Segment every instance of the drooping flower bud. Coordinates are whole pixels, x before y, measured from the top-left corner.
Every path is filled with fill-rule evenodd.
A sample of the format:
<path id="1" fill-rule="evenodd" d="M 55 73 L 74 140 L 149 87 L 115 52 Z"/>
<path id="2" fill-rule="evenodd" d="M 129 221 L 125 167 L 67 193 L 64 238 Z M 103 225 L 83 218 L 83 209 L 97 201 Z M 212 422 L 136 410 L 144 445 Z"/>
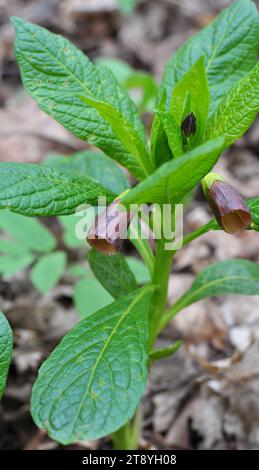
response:
<path id="1" fill-rule="evenodd" d="M 246 230 L 252 221 L 251 213 L 240 193 L 220 176 L 215 173 L 209 173 L 203 180 L 202 184 L 205 196 L 206 197 L 218 223 L 226 233 L 236 234 Z"/>
<path id="2" fill-rule="evenodd" d="M 182 133 L 187 137 L 191 137 L 190 136 L 195 134 L 196 130 L 196 118 L 195 116 L 192 112 L 186 116 L 181 125 L 181 129 Z"/>
<path id="3" fill-rule="evenodd" d="M 89 229 L 87 239 L 88 243 L 98 251 L 108 255 L 114 255 L 121 249 L 124 241 L 127 236 L 127 231 L 134 214 L 126 210 L 125 207 L 120 204 L 120 200 L 116 199 L 97 216 L 93 224 Z"/>

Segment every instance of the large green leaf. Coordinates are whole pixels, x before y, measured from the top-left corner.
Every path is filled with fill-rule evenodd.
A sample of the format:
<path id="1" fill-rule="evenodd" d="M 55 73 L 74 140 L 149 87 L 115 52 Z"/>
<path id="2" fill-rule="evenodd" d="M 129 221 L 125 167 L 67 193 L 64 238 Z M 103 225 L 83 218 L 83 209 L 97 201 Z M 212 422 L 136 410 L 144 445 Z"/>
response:
<path id="1" fill-rule="evenodd" d="M 180 202 L 186 194 L 194 188 L 198 183 L 212 168 L 216 162 L 224 145 L 224 138 L 218 137 L 216 140 L 209 141 L 204 144 L 185 154 L 180 158 L 175 159 L 165 163 L 144 181 L 139 184 L 125 195 L 122 200 L 125 204 L 154 202 L 159 203 L 167 203 L 176 204 Z"/>
<path id="2" fill-rule="evenodd" d="M 55 237 L 48 231 L 46 227 L 42 224 L 35 218 L 30 218 L 17 214 L 15 214 L 8 210 L 0 210 L 0 228 L 4 231 L 11 235 L 13 239 L 17 240 L 21 245 L 21 251 L 25 248 L 38 252 L 46 252 L 50 251 L 55 248 L 56 244 Z M 2 183 L 0 178 L 0 188 Z"/>
<path id="3" fill-rule="evenodd" d="M 97 181 L 102 185 L 118 195 L 129 187 L 129 183 L 127 177 L 113 160 L 101 152 L 85 151 L 81 151 L 69 156 L 64 156 L 56 154 L 50 155 L 44 160 L 43 164 L 66 173 L 84 176 L 89 176 Z"/>
<path id="4" fill-rule="evenodd" d="M 206 297 L 213 296 L 222 295 L 230 293 L 234 294 L 255 295 L 259 295 L 259 265 L 250 261 L 238 259 L 233 260 L 228 260 L 210 265 L 201 272 L 196 278 L 191 287 L 176 303 L 173 307 L 174 310 L 179 310 Z"/>
<path id="5" fill-rule="evenodd" d="M 88 106 L 80 100 L 79 95 L 93 95 L 115 107 L 131 124 L 141 140 L 145 143 L 145 134 L 144 129 L 134 104 L 129 97 L 126 90 L 118 83 L 110 70 L 102 66 L 95 66 L 85 55 L 66 39 L 61 36 L 51 33 L 45 29 L 17 18 L 12 19 L 16 31 L 15 52 L 20 69 L 23 83 L 28 92 L 45 112 L 53 117 L 65 127 L 78 137 L 102 149 L 105 153 L 125 166 L 138 178 L 143 178 L 144 174 L 133 156 L 129 154 L 113 131 L 111 127 L 96 110 Z"/>
<path id="6" fill-rule="evenodd" d="M 100 309 L 108 305 L 114 301 L 114 299 L 106 290 L 100 283 L 97 279 L 93 278 L 86 278 L 84 272 L 84 278 L 79 280 L 75 285 L 74 290 L 74 301 L 76 309 L 82 319 L 90 315 Z"/>
<path id="7" fill-rule="evenodd" d="M 56 252 L 45 255 L 40 258 L 34 266 L 30 273 L 30 277 L 33 284 L 41 293 L 45 294 L 56 285 L 58 281 L 64 272 L 66 263 L 66 253 L 62 251 L 56 251 Z"/>
<path id="8" fill-rule="evenodd" d="M 243 79 L 236 84 L 234 86 L 220 104 L 212 116 L 208 124 L 207 135 L 208 138 L 213 138 L 219 135 L 225 135 L 227 145 L 231 145 L 233 141 L 241 137 L 250 126 L 254 120 L 259 109 L 259 64 L 258 62 L 251 72 Z"/>
<path id="9" fill-rule="evenodd" d="M 116 299 L 125 296 L 133 290 L 137 288 L 137 284 L 133 274 L 126 261 L 124 256 L 120 253 L 112 256 L 108 256 L 101 253 L 94 249 L 91 249 L 88 253 L 88 261 L 93 272 L 105 289 Z"/>
<path id="10" fill-rule="evenodd" d="M 211 111 L 214 111 L 222 97 L 225 95 L 235 82 L 245 76 L 252 68 L 255 64 L 256 60 L 259 42 L 259 29 L 258 16 L 254 2 L 247 0 L 238 0 L 232 4 L 219 15 L 212 23 L 195 35 L 190 38 L 173 56 L 166 66 L 163 80 L 161 86 L 161 90 L 166 89 L 168 106 L 170 105 L 173 89 L 177 83 L 202 54 L 205 56 L 206 70 L 211 93 Z"/>
<path id="11" fill-rule="evenodd" d="M 32 394 L 32 416 L 39 427 L 46 429 L 51 437 L 64 444 L 80 440 L 89 440 L 104 436 L 115 431 L 131 418 L 145 389 L 148 370 L 148 349 L 149 309 L 150 299 L 154 288 L 150 287 L 137 290 L 105 307 L 79 323 L 74 329 L 65 336 L 59 345 L 41 367 Z"/>
<path id="12" fill-rule="evenodd" d="M 88 177 L 69 175 L 50 168 L 32 164 L 6 163 L 0 162 L 0 208 L 7 208 L 14 212 L 29 216 L 42 215 L 40 216 L 53 215 L 65 215 L 72 214 L 79 205 L 86 203 L 93 205 L 97 204 L 99 196 L 106 196 L 109 203 L 116 197 L 108 189 L 104 188 L 94 180 Z"/>
<path id="13" fill-rule="evenodd" d="M 189 149 L 200 143 L 203 137 L 210 106 L 210 95 L 204 61 L 204 56 L 201 56 L 179 81 L 176 85 L 173 90 L 171 105 L 171 111 L 175 119 L 176 123 L 180 126 L 185 117 L 184 113 L 187 93 L 189 96 L 189 108 L 186 114 L 193 113 L 196 119 L 196 133 L 189 139 L 191 140 Z"/>
<path id="14" fill-rule="evenodd" d="M 0 399 L 2 397 L 6 382 L 8 371 L 12 356 L 13 340 L 12 331 L 8 322 L 2 312 L 0 312 Z"/>

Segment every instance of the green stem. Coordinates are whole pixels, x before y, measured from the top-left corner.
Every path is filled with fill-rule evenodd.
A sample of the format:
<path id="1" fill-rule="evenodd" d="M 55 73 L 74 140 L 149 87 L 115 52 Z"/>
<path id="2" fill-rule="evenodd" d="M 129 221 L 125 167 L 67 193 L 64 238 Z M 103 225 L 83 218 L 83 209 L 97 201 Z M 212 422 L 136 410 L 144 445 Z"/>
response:
<path id="1" fill-rule="evenodd" d="M 113 445 L 114 450 L 134 450 L 138 449 L 139 440 L 140 436 L 141 413 L 140 406 L 137 410 L 135 415 L 132 421 L 127 423 L 119 429 L 112 435 Z"/>
<path id="2" fill-rule="evenodd" d="M 160 359 L 169 357 L 176 353 L 178 349 L 182 346 L 182 342 L 181 340 L 177 340 L 176 342 L 164 348 L 157 349 L 151 352 L 149 355 L 151 361 L 158 360 Z"/>
<path id="3" fill-rule="evenodd" d="M 150 273 L 150 274 L 152 278 L 154 267 L 154 263 L 155 261 L 153 253 L 149 243 L 147 239 L 143 239 L 139 238 L 132 238 L 130 239 L 132 243 L 141 256 L 147 267 Z M 136 236 L 138 232 L 135 224 L 134 221 L 131 225 L 130 230 L 132 235 Z"/>
<path id="4" fill-rule="evenodd" d="M 191 233 L 184 237 L 183 242 L 183 246 L 187 245 L 188 244 L 192 241 L 211 230 L 216 230 L 217 228 L 217 224 L 215 220 L 211 220 L 206 224 L 202 226 L 195 231 L 191 232 Z"/>
<path id="5" fill-rule="evenodd" d="M 158 332 L 160 321 L 161 316 L 165 307 L 167 300 L 168 288 L 168 284 L 172 261 L 174 251 L 165 250 L 164 245 L 165 241 L 162 237 L 157 243 L 157 251 L 155 260 L 154 271 L 153 275 L 152 282 L 157 288 L 153 296 L 151 309 L 150 316 L 150 349 L 151 349 L 156 339 Z"/>
<path id="6" fill-rule="evenodd" d="M 176 301 L 174 305 L 173 305 L 167 310 L 164 313 L 160 320 L 160 323 L 158 327 L 158 335 L 165 327 L 174 317 L 174 316 L 186 306 L 186 300 L 181 297 L 178 301 Z"/>

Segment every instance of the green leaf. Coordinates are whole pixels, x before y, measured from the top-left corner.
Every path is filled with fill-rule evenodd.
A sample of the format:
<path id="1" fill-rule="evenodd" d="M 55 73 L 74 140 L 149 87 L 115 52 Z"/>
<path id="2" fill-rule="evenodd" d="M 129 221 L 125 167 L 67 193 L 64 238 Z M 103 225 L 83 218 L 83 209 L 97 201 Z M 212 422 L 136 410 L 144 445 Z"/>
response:
<path id="1" fill-rule="evenodd" d="M 210 111 L 213 112 L 218 105 L 223 96 L 225 95 L 235 82 L 243 77 L 252 69 L 256 62 L 259 40 L 259 27 L 257 10 L 254 2 L 247 0 L 240 0 L 232 3 L 229 8 L 223 10 L 219 16 L 205 28 L 189 39 L 173 56 L 166 66 L 163 80 L 161 86 L 161 93 L 164 88 L 166 89 L 168 106 L 169 108 L 173 90 L 176 84 L 197 60 L 203 54 L 205 57 L 206 71 L 211 93 L 211 106 Z"/>
<path id="2" fill-rule="evenodd" d="M 82 240 L 77 237 L 75 232 L 76 228 L 76 224 L 78 223 L 80 219 L 77 215 L 72 214 L 68 216 L 59 216 L 58 219 L 62 226 L 63 230 L 63 239 L 66 245 L 71 248 L 77 248 L 82 247 L 86 248 L 87 244 L 86 239 Z"/>
<path id="3" fill-rule="evenodd" d="M 66 39 L 61 36 L 54 34 L 39 26 L 24 21 L 18 18 L 12 18 L 16 33 L 15 53 L 20 69 L 23 83 L 28 92 L 37 102 L 43 111 L 50 115 L 76 136 L 102 149 L 105 153 L 125 166 L 138 178 L 144 178 L 143 170 L 137 165 L 134 157 L 128 153 L 114 133 L 111 127 L 96 110 L 82 103 L 78 95 L 92 95 L 111 104 L 127 119 L 143 141 L 145 141 L 145 131 L 134 104 L 129 97 L 126 90 L 118 83 L 110 70 L 106 67 L 94 65 L 85 55 Z"/>
<path id="4" fill-rule="evenodd" d="M 29 218 L 18 214 L 15 214 L 8 210 L 0 210 L 0 228 L 11 236 L 21 244 L 20 250 L 29 249 L 36 252 L 48 252 L 55 248 L 56 244 L 55 237 L 51 234 L 47 228 L 36 219 Z M 0 188 L 2 187 L 2 183 L 6 185 L 6 181 L 1 181 L 1 165 L 0 167 Z M 10 185 L 12 180 L 10 177 Z M 15 188 L 13 192 L 15 195 Z M 4 194 L 0 197 L 3 198 Z M 18 193 L 18 186 L 17 191 Z"/>
<path id="5" fill-rule="evenodd" d="M 219 135 L 224 135 L 226 138 L 226 144 L 229 146 L 237 139 L 241 137 L 251 125 L 255 119 L 257 113 L 259 109 L 259 64 L 258 62 L 251 72 L 243 79 L 236 84 L 222 101 L 212 116 L 208 124 L 207 133 L 207 138 L 213 138 Z"/>
<path id="6" fill-rule="evenodd" d="M 153 76 L 149 73 L 142 71 L 136 70 L 133 68 L 126 62 L 120 59 L 111 57 L 98 57 L 95 62 L 96 64 L 105 66 L 109 68 L 113 73 L 117 80 L 128 90 L 137 89 L 141 90 L 141 96 L 136 96 L 136 94 L 132 92 L 132 98 L 141 113 L 148 110 L 152 111 L 153 110 L 158 93 L 158 87 L 156 82 Z"/>
<path id="7" fill-rule="evenodd" d="M 228 260 L 210 265 L 201 272 L 196 278 L 191 287 L 176 303 L 172 308 L 179 310 L 206 297 L 228 294 L 259 295 L 259 265 L 250 261 L 239 259 Z"/>
<path id="8" fill-rule="evenodd" d="M 80 96 L 80 99 L 97 110 L 100 114 L 111 126 L 112 130 L 130 154 L 134 157 L 135 165 L 140 168 L 144 177 L 148 175 L 152 171 L 150 159 L 147 151 L 146 142 L 143 142 L 129 121 L 112 105 L 104 101 L 92 96 L 84 96 Z"/>
<path id="9" fill-rule="evenodd" d="M 149 110 L 153 110 L 157 98 L 158 92 L 158 87 L 156 82 L 152 75 L 146 72 L 140 71 L 134 71 L 124 80 L 124 85 L 128 90 L 133 89 L 140 89 L 142 92 L 142 96 L 137 104 L 140 113 L 142 113 Z"/>
<path id="10" fill-rule="evenodd" d="M 77 278 L 81 278 L 86 276 L 87 268 L 82 265 L 78 264 L 74 264 L 70 265 L 66 272 L 69 276 Z"/>
<path id="11" fill-rule="evenodd" d="M 180 80 L 176 85 L 173 90 L 171 105 L 171 111 L 178 126 L 180 126 L 184 118 L 185 118 L 184 111 L 187 93 L 189 96 L 189 111 L 193 113 L 196 119 L 196 134 L 190 138 L 191 148 L 199 144 L 203 139 L 205 127 L 209 111 L 210 103 L 210 95 L 204 61 L 204 56 L 201 56 Z"/>
<path id="12" fill-rule="evenodd" d="M 118 81 L 122 84 L 124 84 L 125 80 L 134 72 L 134 69 L 126 62 L 120 59 L 112 57 L 97 57 L 95 61 L 95 64 L 99 65 L 104 66 L 110 69 Z"/>
<path id="13" fill-rule="evenodd" d="M 11 277 L 13 275 L 17 273 L 31 265 L 34 260 L 34 256 L 30 253 L 24 254 L 21 253 L 20 255 L 7 255 L 9 254 L 0 255 L 0 275 L 1 275 L 5 278 Z"/>
<path id="14" fill-rule="evenodd" d="M 161 122 L 167 137 L 167 141 L 174 158 L 176 158 L 182 155 L 183 153 L 183 148 L 181 130 L 174 117 L 170 112 L 162 111 L 164 112 L 157 112 L 157 114 L 161 120 Z"/>
<path id="15" fill-rule="evenodd" d="M 93 314 L 81 322 L 70 332 L 65 336 L 59 345 L 41 367 L 38 378 L 33 388 L 32 399 L 32 415 L 37 425 L 47 430 L 50 436 L 61 443 L 66 444 L 80 440 L 89 440 L 99 438 L 115 431 L 132 418 L 141 397 L 145 389 L 147 379 L 149 312 L 149 306 L 153 288 L 149 287 L 135 291 Z"/>
<path id="16" fill-rule="evenodd" d="M 108 190 L 104 188 L 94 180 L 88 177 L 70 176 L 57 170 L 39 165 L 29 164 L 10 163 L 0 162 L 0 208 L 7 208 L 14 212 L 29 216 L 42 215 L 40 216 L 53 215 L 67 215 L 73 213 L 80 204 L 87 203 L 93 205 L 97 204 L 99 196 L 106 196 L 109 203 L 114 199 L 115 195 Z"/>
<path id="17" fill-rule="evenodd" d="M 33 284 L 41 293 L 45 294 L 55 286 L 64 272 L 66 263 L 66 256 L 65 252 L 61 251 L 56 251 L 56 252 L 45 255 L 40 258 L 36 263 L 31 271 L 30 276 L 31 280 Z"/>
<path id="18" fill-rule="evenodd" d="M 172 160 L 169 162 L 165 163 L 144 181 L 128 192 L 122 199 L 123 204 L 156 202 L 157 203 L 167 203 L 176 204 L 180 202 L 186 194 L 194 188 L 198 183 L 212 168 L 216 162 L 224 145 L 224 138 L 218 136 L 217 140 L 209 141 L 204 144 L 185 154 L 180 158 Z"/>
<path id="19" fill-rule="evenodd" d="M 100 309 L 108 305 L 113 302 L 113 298 L 100 283 L 97 279 L 83 278 L 75 284 L 74 293 L 74 301 L 76 309 L 80 315 L 82 319 L 90 315 Z"/>
<path id="20" fill-rule="evenodd" d="M 133 274 L 126 261 L 124 256 L 120 253 L 112 256 L 108 256 L 101 253 L 94 249 L 91 249 L 88 253 L 88 259 L 91 269 L 104 288 L 116 299 L 126 295 L 138 287 Z"/>
<path id="21" fill-rule="evenodd" d="M 163 163 L 171 159 L 172 157 L 172 153 L 168 141 L 167 135 L 165 131 L 164 126 L 161 119 L 160 114 L 161 113 L 165 112 L 166 108 L 165 109 L 166 99 L 166 94 L 165 90 L 162 91 L 160 100 L 158 104 L 157 109 L 152 122 L 150 141 L 152 162 L 153 160 L 155 167 L 159 167 Z"/>
<path id="22" fill-rule="evenodd" d="M 2 253 L 8 255 L 19 255 L 17 256 L 23 255 L 27 255 L 30 253 L 27 248 L 21 244 L 15 243 L 12 241 L 8 239 L 0 238 L 0 253 Z"/>
<path id="23" fill-rule="evenodd" d="M 150 272 L 144 262 L 134 257 L 126 257 L 126 261 L 135 278 L 138 285 L 144 284 L 150 282 L 151 280 Z"/>
<path id="24" fill-rule="evenodd" d="M 0 312 L 0 399 L 2 397 L 6 382 L 9 367 L 12 357 L 13 342 L 13 338 L 12 331 L 8 322 L 2 312 Z"/>
<path id="25" fill-rule="evenodd" d="M 248 200 L 246 202 L 251 211 L 253 221 L 252 226 L 254 230 L 259 231 L 259 197 L 255 197 Z"/>
<path id="26" fill-rule="evenodd" d="M 119 7 L 122 13 L 126 15 L 131 14 L 137 4 L 140 0 L 117 0 Z"/>
<path id="27" fill-rule="evenodd" d="M 97 181 L 106 188 L 115 193 L 119 194 L 129 188 L 129 183 L 127 177 L 114 161 L 101 152 L 87 151 L 81 151 L 69 156 L 56 155 L 50 155 L 44 160 L 43 164 L 56 169 L 64 173 L 79 175 L 84 176 L 89 176 Z"/>

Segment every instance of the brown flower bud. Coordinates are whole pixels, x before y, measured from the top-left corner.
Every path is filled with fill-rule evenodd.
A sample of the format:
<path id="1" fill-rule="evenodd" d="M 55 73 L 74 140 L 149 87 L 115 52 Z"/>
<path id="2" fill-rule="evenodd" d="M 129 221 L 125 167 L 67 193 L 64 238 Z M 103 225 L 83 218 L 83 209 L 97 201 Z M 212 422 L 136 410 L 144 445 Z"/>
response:
<path id="1" fill-rule="evenodd" d="M 187 137 L 191 137 L 190 136 L 195 134 L 196 130 L 196 118 L 192 112 L 186 116 L 181 125 L 181 130 L 183 134 Z"/>
<path id="2" fill-rule="evenodd" d="M 120 200 L 116 199 L 97 216 L 93 224 L 89 229 L 87 239 L 88 243 L 98 251 L 108 255 L 115 255 L 122 247 L 124 239 L 127 238 L 127 231 L 134 214 L 128 211 L 120 204 Z"/>
<path id="3" fill-rule="evenodd" d="M 203 181 L 203 187 L 206 197 L 218 223 L 226 233 L 236 234 L 241 232 L 248 228 L 252 221 L 251 213 L 240 193 L 220 176 L 214 173 L 211 173 L 205 177 Z"/>

